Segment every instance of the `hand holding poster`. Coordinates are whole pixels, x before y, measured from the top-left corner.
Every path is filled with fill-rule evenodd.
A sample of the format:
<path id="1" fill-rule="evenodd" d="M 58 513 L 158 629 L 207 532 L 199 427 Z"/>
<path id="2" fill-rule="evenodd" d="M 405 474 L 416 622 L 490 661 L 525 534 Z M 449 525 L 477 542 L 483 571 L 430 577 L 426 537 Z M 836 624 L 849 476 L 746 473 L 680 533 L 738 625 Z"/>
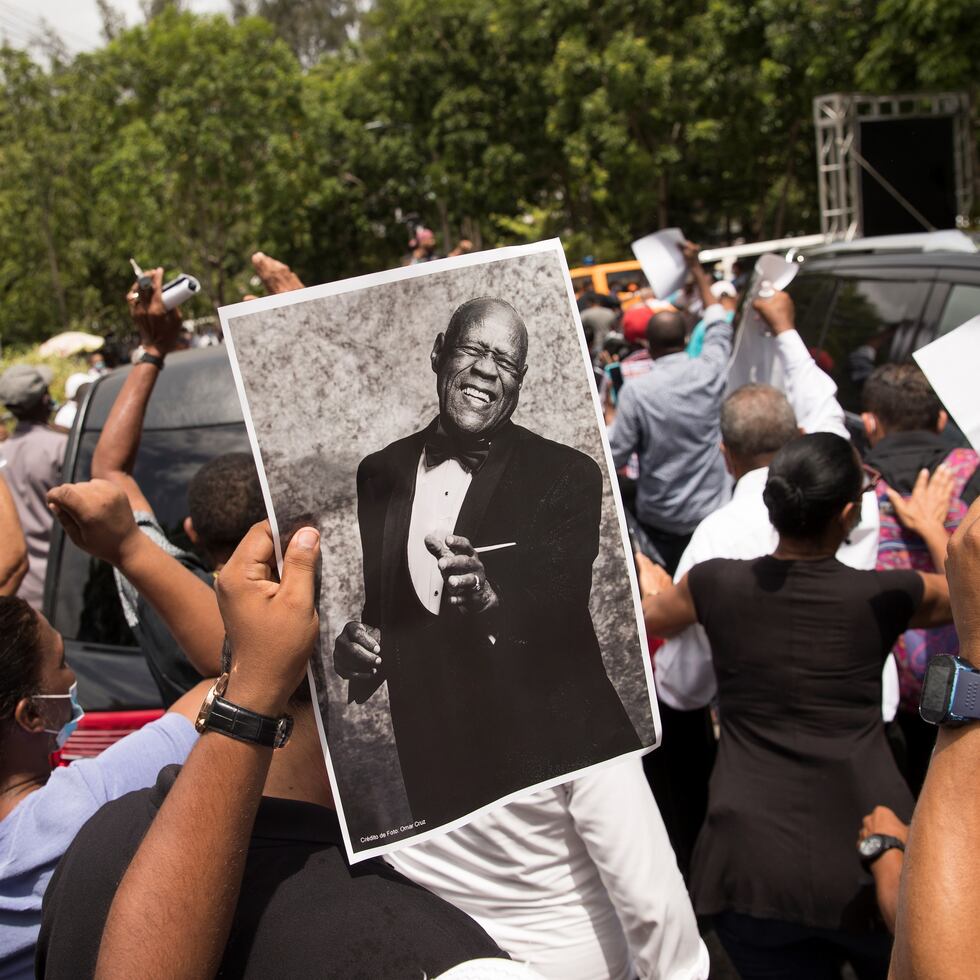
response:
<path id="1" fill-rule="evenodd" d="M 659 725 L 621 506 L 591 384 L 590 367 L 559 241 L 419 265 L 225 308 L 219 311 L 278 545 L 303 522 L 321 529 L 320 659 L 313 669 L 324 750 L 349 856 L 356 861 L 463 822 L 488 806 L 656 744 Z"/>
<path id="2" fill-rule="evenodd" d="M 729 367 L 727 387 L 728 394 L 747 383 L 765 383 L 782 389 L 783 379 L 773 340 L 763 319 L 753 306 L 755 300 L 786 289 L 800 267 L 773 254 L 766 254 L 759 257 L 754 268 L 752 279 L 741 308 L 741 317 L 737 324 L 735 343 Z"/>

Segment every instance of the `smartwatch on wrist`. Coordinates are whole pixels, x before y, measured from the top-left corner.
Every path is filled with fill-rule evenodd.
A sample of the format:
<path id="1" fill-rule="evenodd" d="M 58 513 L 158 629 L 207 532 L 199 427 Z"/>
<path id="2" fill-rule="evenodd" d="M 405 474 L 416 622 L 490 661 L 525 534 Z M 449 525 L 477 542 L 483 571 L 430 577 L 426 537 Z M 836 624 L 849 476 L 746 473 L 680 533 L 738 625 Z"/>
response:
<path id="1" fill-rule="evenodd" d="M 920 700 L 920 715 L 924 721 L 935 725 L 958 726 L 980 718 L 980 672 L 967 662 L 950 655 L 937 655 L 929 661 L 924 678 Z"/>
<path id="2" fill-rule="evenodd" d="M 135 364 L 147 363 L 153 365 L 161 372 L 164 368 L 164 358 L 150 353 L 141 347 L 134 361 Z"/>
<path id="3" fill-rule="evenodd" d="M 286 744 L 292 731 L 293 721 L 291 715 L 285 714 L 277 718 L 260 714 L 226 700 L 223 695 L 227 687 L 229 676 L 226 672 L 220 676 L 210 690 L 200 710 L 195 725 L 198 732 L 215 731 L 238 740 L 276 749 Z"/>
<path id="4" fill-rule="evenodd" d="M 869 867 L 888 850 L 898 849 L 904 852 L 906 846 L 902 840 L 894 836 L 883 834 L 872 834 L 859 842 L 858 849 L 864 867 Z"/>

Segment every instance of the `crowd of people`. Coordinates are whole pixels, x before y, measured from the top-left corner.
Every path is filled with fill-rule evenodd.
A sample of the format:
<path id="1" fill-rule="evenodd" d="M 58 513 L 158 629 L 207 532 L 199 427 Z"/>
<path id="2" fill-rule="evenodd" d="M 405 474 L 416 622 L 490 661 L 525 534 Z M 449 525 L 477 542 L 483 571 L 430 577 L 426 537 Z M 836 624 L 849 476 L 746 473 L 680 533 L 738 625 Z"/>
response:
<path id="1" fill-rule="evenodd" d="M 352 867 L 346 858 L 305 672 L 320 669 L 315 589 L 321 532 L 303 527 L 291 537 L 279 577 L 257 472 L 249 454 L 219 455 L 196 471 L 188 486 L 187 549 L 171 542 L 134 474 L 146 412 L 167 358 L 187 343 L 178 311 L 162 306 L 162 269 L 151 272 L 152 293 L 133 289 L 127 299 L 140 346 L 98 437 L 87 482 L 61 483 L 67 434 L 52 422 L 51 377 L 44 369 L 18 365 L 0 376 L 0 397 L 17 426 L 0 448 L 0 977 L 282 975 L 609 978 L 840 978 L 845 968 L 860 978 L 968 977 L 973 969 L 972 847 L 980 806 L 973 776 L 980 728 L 927 725 L 918 710 L 933 662 L 980 665 L 980 456 L 953 435 L 946 413 L 921 371 L 911 363 L 875 365 L 864 381 L 861 432 L 848 426 L 835 387 L 795 329 L 793 300 L 783 291 L 754 302 L 771 331 L 785 383 L 726 389 L 737 299 L 748 283 L 714 278 L 687 242 L 688 286 L 666 299 L 645 295 L 624 311 L 617 297 L 582 291 L 578 301 L 630 533 L 661 711 L 661 747 L 481 814 L 462 828 Z M 63 640 L 43 616 L 45 568 L 54 519 L 78 548 L 112 567 L 122 611 L 140 646 L 167 712 L 95 758 L 50 766 L 84 714 Z M 269 294 L 303 287 L 287 265 L 258 252 L 252 261 Z M 406 263 L 435 258 L 435 235 L 419 226 Z"/>

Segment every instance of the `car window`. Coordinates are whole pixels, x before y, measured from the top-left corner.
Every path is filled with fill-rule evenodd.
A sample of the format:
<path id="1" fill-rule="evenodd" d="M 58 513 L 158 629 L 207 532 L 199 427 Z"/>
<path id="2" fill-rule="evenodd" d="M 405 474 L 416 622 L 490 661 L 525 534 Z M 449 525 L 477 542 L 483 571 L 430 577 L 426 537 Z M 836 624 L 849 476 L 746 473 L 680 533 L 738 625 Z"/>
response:
<path id="1" fill-rule="evenodd" d="M 864 382 L 875 367 L 908 355 L 932 282 L 842 278 L 839 282 L 830 316 L 825 328 L 820 346 L 827 356 L 826 363 L 838 386 L 838 398 L 845 410 L 855 412 L 861 411 L 861 392 Z"/>
<path id="2" fill-rule="evenodd" d="M 230 452 L 250 452 L 244 425 L 237 423 L 192 429 L 154 430 L 144 432 L 134 472 L 135 477 L 147 496 L 162 527 L 174 544 L 191 549 L 182 526 L 187 513 L 187 488 L 191 478 L 202 464 L 215 456 Z M 52 612 L 52 624 L 68 639 L 119 646 L 136 646 L 135 641 L 125 621 L 117 594 L 111 567 L 88 556 L 65 539 L 57 574 Z M 72 482 L 89 478 L 91 458 L 100 432 L 90 431 L 82 435 Z"/>
<path id="3" fill-rule="evenodd" d="M 582 276 L 577 276 L 572 279 L 574 291 L 577 293 L 581 290 L 591 290 L 593 287 L 593 280 L 591 275 L 586 275 Z"/>
<path id="4" fill-rule="evenodd" d="M 647 278 L 640 269 L 607 273 L 607 288 L 609 293 L 632 292 L 649 285 Z"/>
<path id="5" fill-rule="evenodd" d="M 980 313 L 980 286 L 974 285 L 954 284 L 951 289 L 939 323 L 937 337 L 944 335 Z"/>
<path id="6" fill-rule="evenodd" d="M 797 330 L 810 348 L 818 348 L 822 340 L 822 332 L 833 298 L 835 281 L 831 276 L 811 275 L 800 275 L 788 286 L 788 291 L 794 303 Z"/>

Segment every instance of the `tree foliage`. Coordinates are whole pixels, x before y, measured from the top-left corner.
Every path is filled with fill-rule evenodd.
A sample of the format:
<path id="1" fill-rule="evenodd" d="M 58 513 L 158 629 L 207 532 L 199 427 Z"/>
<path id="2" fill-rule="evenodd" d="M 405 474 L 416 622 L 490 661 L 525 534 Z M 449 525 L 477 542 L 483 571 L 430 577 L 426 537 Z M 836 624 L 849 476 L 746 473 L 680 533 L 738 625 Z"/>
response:
<path id="1" fill-rule="evenodd" d="M 626 256 L 631 238 L 672 223 L 706 242 L 812 232 L 818 225 L 812 118 L 812 97 L 828 91 L 966 88 L 974 93 L 978 22 L 966 0 L 694 0 L 687 4 L 656 0 L 379 0 L 356 22 L 357 0 L 232 0 L 232 18 L 193 15 L 179 0 L 146 0 L 147 23 L 125 30 L 110 0 L 102 0 L 107 46 L 72 59 L 55 51 L 44 69 L 18 50 L 0 49 L 0 335 L 5 341 L 38 339 L 71 326 L 108 331 L 125 320 L 119 298 L 130 281 L 127 258 L 196 274 L 205 288 L 196 311 L 238 299 L 248 282 L 247 253 L 259 248 L 287 259 L 308 282 L 326 281 L 399 263 L 413 217 L 434 227 L 446 249 L 463 236 L 484 247 L 560 234 L 573 262 L 588 252 L 608 261 Z"/>

